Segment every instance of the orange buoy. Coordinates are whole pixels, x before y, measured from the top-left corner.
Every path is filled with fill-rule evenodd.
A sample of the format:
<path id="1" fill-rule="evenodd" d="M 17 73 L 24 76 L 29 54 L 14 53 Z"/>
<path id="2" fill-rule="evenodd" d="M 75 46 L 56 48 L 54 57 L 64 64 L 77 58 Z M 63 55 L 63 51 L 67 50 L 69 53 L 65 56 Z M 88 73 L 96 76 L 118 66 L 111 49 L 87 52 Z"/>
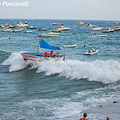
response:
<path id="1" fill-rule="evenodd" d="M 25 59 L 26 58 L 29 56 L 25 55 Z"/>

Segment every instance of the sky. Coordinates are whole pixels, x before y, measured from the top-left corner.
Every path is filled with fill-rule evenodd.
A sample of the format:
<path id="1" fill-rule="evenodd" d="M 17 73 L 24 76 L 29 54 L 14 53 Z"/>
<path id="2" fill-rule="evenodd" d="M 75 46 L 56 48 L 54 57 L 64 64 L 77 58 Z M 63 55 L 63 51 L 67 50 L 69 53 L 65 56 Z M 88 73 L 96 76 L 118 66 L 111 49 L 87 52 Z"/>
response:
<path id="1" fill-rule="evenodd" d="M 82 20 L 111 20 L 120 21 L 120 0 L 0 0 L 0 19 L 65 19 Z M 23 6 L 20 6 L 19 3 L 22 3 Z M 14 5 L 13 3 L 14 1 Z"/>

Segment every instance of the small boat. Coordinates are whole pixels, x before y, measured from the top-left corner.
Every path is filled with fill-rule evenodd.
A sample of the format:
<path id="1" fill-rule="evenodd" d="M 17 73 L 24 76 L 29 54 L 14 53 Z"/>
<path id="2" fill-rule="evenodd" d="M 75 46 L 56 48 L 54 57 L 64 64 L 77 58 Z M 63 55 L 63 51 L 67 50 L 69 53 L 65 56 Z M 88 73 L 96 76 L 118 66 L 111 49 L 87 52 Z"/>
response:
<path id="1" fill-rule="evenodd" d="M 115 31 L 120 31 L 120 26 L 117 26 L 115 29 Z"/>
<path id="2" fill-rule="evenodd" d="M 58 47 L 49 45 L 47 42 L 42 39 L 40 40 L 39 38 L 39 41 L 38 48 L 36 53 L 24 52 L 26 51 L 20 52 L 22 56 L 25 61 L 29 60 L 32 61 L 37 61 L 48 60 L 52 59 L 57 60 L 65 60 L 65 55 L 60 55 L 60 53 L 54 54 L 53 55 L 53 50 L 62 50 Z M 38 53 L 39 51 L 39 45 L 41 49 L 42 48 L 52 50 L 49 55 L 47 52 L 43 53 Z M 52 51 L 52 55 L 51 53 Z"/>
<path id="3" fill-rule="evenodd" d="M 57 29 L 55 30 L 51 31 L 53 32 L 61 32 L 63 30 Z"/>
<path id="4" fill-rule="evenodd" d="M 15 26 L 20 27 L 27 27 L 29 25 L 27 24 L 23 24 L 20 20 L 19 23 Z"/>
<path id="5" fill-rule="evenodd" d="M 95 51 L 91 51 L 91 50 L 87 52 L 84 53 L 84 55 L 93 55 L 97 54 L 99 50 L 97 48 Z"/>
<path id="6" fill-rule="evenodd" d="M 114 32 L 116 30 L 111 28 L 107 28 L 102 31 L 104 33 Z"/>
<path id="7" fill-rule="evenodd" d="M 31 33 L 33 31 L 31 30 L 27 30 L 23 32 L 27 33 Z"/>
<path id="8" fill-rule="evenodd" d="M 90 24 L 86 24 L 87 27 L 95 27 L 95 25 Z"/>
<path id="9" fill-rule="evenodd" d="M 60 23 L 57 23 L 53 22 L 52 25 L 64 25 Z"/>
<path id="10" fill-rule="evenodd" d="M 61 27 L 60 25 L 59 30 L 64 31 L 68 31 L 70 28 L 62 26 Z"/>
<path id="11" fill-rule="evenodd" d="M 89 29 L 92 30 L 103 30 L 103 27 L 99 27 L 95 26 L 95 27 Z"/>
<path id="12" fill-rule="evenodd" d="M 36 29 L 36 26 L 32 26 L 32 25 L 28 27 L 26 28 L 28 29 Z"/>
<path id="13" fill-rule="evenodd" d="M 13 30 L 9 29 L 2 29 L 3 32 L 11 32 Z"/>
<path id="14" fill-rule="evenodd" d="M 15 26 L 9 25 L 9 28 L 15 28 Z"/>
<path id="15" fill-rule="evenodd" d="M 25 30 L 22 28 L 20 29 L 11 30 L 14 32 L 19 32 Z"/>
<path id="16" fill-rule="evenodd" d="M 71 48 L 76 47 L 76 44 L 72 44 L 74 45 L 66 45 L 62 47 L 64 48 Z"/>
<path id="17" fill-rule="evenodd" d="M 80 22 L 76 24 L 78 25 L 84 25 L 84 23 L 80 21 Z"/>
<path id="18" fill-rule="evenodd" d="M 48 37 L 55 36 L 59 36 L 60 34 L 61 33 L 49 32 L 47 33 L 43 33 L 37 36 L 44 37 Z"/>
<path id="19" fill-rule="evenodd" d="M 86 35 L 89 37 L 107 37 L 109 35 L 105 34 L 107 35 L 99 35 L 95 33 L 96 34 L 90 35 Z"/>
<path id="20" fill-rule="evenodd" d="M 47 29 L 41 28 L 39 29 L 37 30 L 39 31 L 47 31 Z"/>

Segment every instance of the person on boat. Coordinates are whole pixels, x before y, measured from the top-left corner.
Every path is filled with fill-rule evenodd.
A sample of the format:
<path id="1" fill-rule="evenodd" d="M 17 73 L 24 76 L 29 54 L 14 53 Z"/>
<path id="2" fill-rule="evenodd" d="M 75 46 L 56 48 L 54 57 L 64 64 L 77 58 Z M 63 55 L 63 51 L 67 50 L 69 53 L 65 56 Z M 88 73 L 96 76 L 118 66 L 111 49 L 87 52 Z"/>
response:
<path id="1" fill-rule="evenodd" d="M 96 49 L 92 48 L 92 52 L 95 52 L 95 50 Z"/>
<path id="2" fill-rule="evenodd" d="M 84 113 L 83 116 L 84 117 L 79 120 L 87 120 L 89 119 L 86 119 L 87 115 L 87 113 Z"/>
<path id="3" fill-rule="evenodd" d="M 91 50 L 89 48 L 88 52 L 91 53 Z"/>
<path id="4" fill-rule="evenodd" d="M 45 57 L 47 56 L 47 52 L 44 53 Z"/>
<path id="5" fill-rule="evenodd" d="M 57 52 L 56 56 L 57 58 L 60 54 L 61 53 Z"/>
<path id="6" fill-rule="evenodd" d="M 51 50 L 50 52 L 50 56 L 53 57 L 53 52 L 55 51 Z"/>

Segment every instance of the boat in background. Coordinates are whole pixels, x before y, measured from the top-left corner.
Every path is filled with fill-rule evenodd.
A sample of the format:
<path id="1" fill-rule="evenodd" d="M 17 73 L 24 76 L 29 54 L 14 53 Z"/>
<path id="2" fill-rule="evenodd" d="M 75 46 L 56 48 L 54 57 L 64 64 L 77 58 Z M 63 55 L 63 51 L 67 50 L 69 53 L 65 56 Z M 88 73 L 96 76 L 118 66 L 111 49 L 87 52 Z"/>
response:
<path id="1" fill-rule="evenodd" d="M 50 37 L 59 36 L 60 34 L 61 33 L 50 32 L 46 33 L 43 33 L 37 36 L 44 37 Z"/>
<path id="2" fill-rule="evenodd" d="M 84 23 L 80 21 L 80 22 L 76 24 L 78 25 L 84 25 Z"/>
<path id="3" fill-rule="evenodd" d="M 103 27 L 99 27 L 95 26 L 95 27 L 90 28 L 90 30 L 103 30 Z"/>
<path id="4" fill-rule="evenodd" d="M 28 27 L 26 28 L 28 29 L 36 29 L 37 26 L 32 26 L 32 25 Z"/>
<path id="5" fill-rule="evenodd" d="M 89 50 L 89 51 L 84 53 L 84 55 L 93 55 L 97 54 L 99 50 L 97 49 L 94 51 Z"/>
<path id="6" fill-rule="evenodd" d="M 90 35 L 85 35 L 88 37 L 107 37 L 109 35 L 105 34 L 107 35 L 99 35 L 95 33 L 96 34 Z"/>
<path id="7" fill-rule="evenodd" d="M 13 31 L 9 28 L 10 29 L 2 29 L 3 32 L 11 32 Z"/>
<path id="8" fill-rule="evenodd" d="M 57 23 L 53 22 L 52 25 L 64 25 L 60 23 Z"/>
<path id="9" fill-rule="evenodd" d="M 33 31 L 31 30 L 27 30 L 23 32 L 27 33 L 31 33 Z"/>
<path id="10" fill-rule="evenodd" d="M 57 60 L 65 60 L 65 55 L 60 55 L 60 53 L 59 52 L 55 54 L 53 54 L 53 50 L 62 50 L 58 47 L 49 45 L 47 42 L 42 39 L 40 40 L 39 38 L 38 48 L 36 53 L 24 52 L 26 51 L 20 52 L 22 56 L 25 61 L 29 60 L 31 61 L 35 61 L 50 60 L 52 59 Z M 51 50 L 50 54 L 46 53 L 48 52 L 42 53 L 38 53 L 39 51 L 39 45 L 41 49 L 42 48 Z"/>
<path id="11" fill-rule="evenodd" d="M 11 30 L 14 32 L 19 32 L 25 30 L 22 28 L 20 29 Z"/>
<path id="12" fill-rule="evenodd" d="M 60 26 L 58 30 L 64 31 L 68 31 L 70 28 L 62 26 Z"/>
<path id="13" fill-rule="evenodd" d="M 116 30 L 111 28 L 107 28 L 105 29 L 101 32 L 106 33 L 114 32 Z"/>
<path id="14" fill-rule="evenodd" d="M 20 27 L 27 27 L 29 25 L 27 24 L 23 24 L 20 20 L 19 23 L 15 26 Z"/>
<path id="15" fill-rule="evenodd" d="M 64 45 L 63 48 L 72 48 L 76 47 L 76 44 L 72 44 L 74 45 Z"/>

